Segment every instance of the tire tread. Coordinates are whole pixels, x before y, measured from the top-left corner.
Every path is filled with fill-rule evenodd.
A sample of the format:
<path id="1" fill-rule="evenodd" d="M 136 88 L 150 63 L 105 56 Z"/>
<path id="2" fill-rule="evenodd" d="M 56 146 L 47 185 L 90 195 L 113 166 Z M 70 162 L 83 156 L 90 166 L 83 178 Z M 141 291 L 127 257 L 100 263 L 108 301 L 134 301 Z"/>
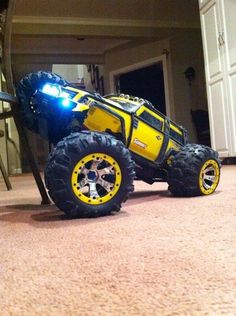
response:
<path id="1" fill-rule="evenodd" d="M 134 167 L 134 163 L 131 158 L 129 151 L 122 142 L 109 135 L 97 132 L 89 132 L 86 131 L 78 133 L 73 133 L 62 140 L 51 153 L 49 157 L 45 172 L 45 182 L 49 192 L 49 194 L 56 205 L 70 217 L 96 217 L 110 214 L 110 213 L 119 211 L 122 203 L 128 199 L 130 193 L 132 193 L 134 189 L 133 182 L 135 176 Z M 114 153 L 114 158 L 118 156 L 126 163 L 126 182 L 122 188 L 122 198 L 116 201 L 116 196 L 114 197 L 114 201 L 106 205 L 99 205 L 99 207 L 84 206 L 82 210 L 80 203 L 78 205 L 75 200 L 71 198 L 70 194 L 67 187 L 67 183 L 60 178 L 71 173 L 71 163 L 70 156 L 74 154 L 80 156 L 88 146 L 98 146 L 102 149 L 107 148 L 112 149 Z"/>
<path id="2" fill-rule="evenodd" d="M 220 167 L 221 164 L 219 158 L 218 153 L 211 148 L 207 146 L 198 144 L 189 144 L 181 148 L 181 150 L 173 155 L 171 164 L 168 171 L 168 179 L 169 189 L 171 193 L 175 196 L 186 196 L 186 197 L 202 195 L 198 183 L 200 169 L 206 160 L 211 159 L 216 160 Z"/>

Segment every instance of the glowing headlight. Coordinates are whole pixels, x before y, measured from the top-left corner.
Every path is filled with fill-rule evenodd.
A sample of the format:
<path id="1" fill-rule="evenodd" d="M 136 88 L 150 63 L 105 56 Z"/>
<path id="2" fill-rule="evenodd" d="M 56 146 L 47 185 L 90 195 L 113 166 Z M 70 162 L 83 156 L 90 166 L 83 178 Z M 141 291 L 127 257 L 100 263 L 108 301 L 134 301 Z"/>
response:
<path id="1" fill-rule="evenodd" d="M 71 104 L 70 100 L 67 98 L 63 99 L 62 98 L 61 105 L 65 107 L 69 107 Z"/>
<path id="2" fill-rule="evenodd" d="M 75 96 L 66 91 L 59 85 L 47 83 L 42 87 L 41 92 L 55 98 L 57 98 L 57 104 L 64 108 L 68 110 L 74 108 L 76 105 L 76 103 L 72 101 L 72 98 Z M 72 92 L 75 93 L 76 96 L 76 92 Z"/>
<path id="3" fill-rule="evenodd" d="M 58 97 L 59 97 L 59 96 L 61 92 L 60 86 L 49 84 L 45 84 L 42 89 L 42 92 L 51 96 Z"/>

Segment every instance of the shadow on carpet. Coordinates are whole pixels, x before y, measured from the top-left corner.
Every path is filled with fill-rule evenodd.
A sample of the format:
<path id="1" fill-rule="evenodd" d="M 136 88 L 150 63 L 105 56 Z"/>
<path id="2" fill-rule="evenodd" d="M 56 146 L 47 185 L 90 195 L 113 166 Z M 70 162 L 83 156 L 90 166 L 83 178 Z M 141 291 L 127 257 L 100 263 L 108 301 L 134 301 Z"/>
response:
<path id="1" fill-rule="evenodd" d="M 133 192 L 130 196 L 128 201 L 123 205 L 123 209 L 117 213 L 113 213 L 110 215 L 97 218 L 84 218 L 72 219 L 67 216 L 62 212 L 53 204 L 49 205 L 31 204 L 26 204 L 6 205 L 1 211 L 0 221 L 15 222 L 33 222 L 37 223 L 56 222 L 60 222 L 64 225 L 66 221 L 70 222 L 72 221 L 81 220 L 81 223 L 85 224 L 94 222 L 94 220 L 99 221 L 119 219 L 117 215 L 119 215 L 119 218 L 130 215 L 124 210 L 125 206 L 133 206 L 137 204 L 144 204 L 150 201 L 160 200 L 160 199 L 168 197 L 170 194 L 168 190 L 158 191 L 144 191 L 139 191 Z"/>

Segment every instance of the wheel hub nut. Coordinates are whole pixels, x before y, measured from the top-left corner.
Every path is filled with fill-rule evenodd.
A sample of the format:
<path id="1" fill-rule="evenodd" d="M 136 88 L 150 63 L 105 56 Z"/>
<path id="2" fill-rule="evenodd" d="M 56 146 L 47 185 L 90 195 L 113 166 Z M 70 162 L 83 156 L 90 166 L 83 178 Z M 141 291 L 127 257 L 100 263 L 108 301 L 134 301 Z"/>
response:
<path id="1" fill-rule="evenodd" d="M 97 177 L 97 173 L 94 171 L 89 171 L 87 175 L 88 180 L 91 181 L 95 181 Z"/>

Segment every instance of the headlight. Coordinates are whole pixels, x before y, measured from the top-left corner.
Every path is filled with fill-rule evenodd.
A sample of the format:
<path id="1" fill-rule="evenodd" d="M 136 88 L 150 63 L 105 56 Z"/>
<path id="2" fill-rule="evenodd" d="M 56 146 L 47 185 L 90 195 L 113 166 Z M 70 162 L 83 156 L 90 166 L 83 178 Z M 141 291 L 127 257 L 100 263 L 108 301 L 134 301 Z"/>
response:
<path id="1" fill-rule="evenodd" d="M 63 98 L 61 101 L 61 105 L 65 107 L 70 107 L 71 103 L 71 101 L 67 98 Z"/>
<path id="2" fill-rule="evenodd" d="M 47 84 L 44 85 L 42 89 L 42 92 L 51 96 L 55 97 L 59 97 L 61 92 L 60 86 L 59 85 L 55 85 L 47 83 Z"/>
<path id="3" fill-rule="evenodd" d="M 40 92 L 49 96 L 53 98 L 51 101 L 50 99 L 50 103 L 54 100 L 54 101 L 52 104 L 56 104 L 60 106 L 62 108 L 69 110 L 73 109 L 77 104 L 77 103 L 72 100 L 77 93 L 73 91 L 67 91 L 62 87 L 60 85 L 48 83 L 41 88 Z M 56 100 L 55 101 L 54 98 L 56 98 Z"/>

